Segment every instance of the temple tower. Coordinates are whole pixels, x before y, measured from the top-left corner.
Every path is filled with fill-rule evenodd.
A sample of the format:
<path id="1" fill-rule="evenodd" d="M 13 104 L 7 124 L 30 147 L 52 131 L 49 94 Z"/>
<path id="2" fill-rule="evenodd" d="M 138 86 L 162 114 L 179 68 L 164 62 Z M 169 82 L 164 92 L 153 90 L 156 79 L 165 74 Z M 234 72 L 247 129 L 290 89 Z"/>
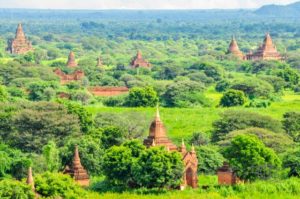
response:
<path id="1" fill-rule="evenodd" d="M 244 59 L 244 55 L 240 50 L 236 40 L 234 37 L 235 36 L 233 36 L 227 52 L 227 54 L 231 54 L 238 58 L 242 60 Z"/>
<path id="2" fill-rule="evenodd" d="M 263 43 L 254 53 L 251 53 L 247 54 L 247 59 L 250 60 L 282 60 L 283 58 L 277 50 L 276 46 L 274 45 L 271 37 L 269 33 L 266 33 Z"/>
<path id="3" fill-rule="evenodd" d="M 68 58 L 67 65 L 69 67 L 77 67 L 78 65 L 75 59 L 75 55 L 73 51 L 70 51 Z"/>
<path id="4" fill-rule="evenodd" d="M 131 62 L 131 66 L 134 68 L 144 67 L 145 68 L 150 68 L 151 66 L 151 64 L 145 60 L 144 60 L 142 56 L 142 53 L 139 49 L 137 52 L 137 55 L 133 58 Z"/>
<path id="5" fill-rule="evenodd" d="M 148 147 L 163 146 L 165 146 L 167 151 L 177 151 L 182 154 L 182 160 L 184 164 L 183 179 L 183 183 L 180 188 L 184 189 L 187 185 L 193 188 L 197 188 L 198 184 L 197 173 L 198 160 L 193 146 L 191 152 L 187 151 L 187 150 L 183 140 L 182 141 L 181 147 L 177 148 L 177 146 L 172 143 L 171 140 L 168 139 L 167 134 L 165 127 L 160 118 L 160 116 L 158 108 L 157 107 L 156 115 L 153 121 L 150 126 L 149 132 L 149 136 L 144 140 L 144 145 Z"/>
<path id="6" fill-rule="evenodd" d="M 97 59 L 97 67 L 102 67 L 103 65 L 103 63 L 101 58 L 100 55 Z"/>
<path id="7" fill-rule="evenodd" d="M 17 28 L 15 38 L 9 41 L 8 42 L 8 46 L 7 50 L 12 54 L 24 54 L 28 52 L 33 50 L 31 43 L 27 40 L 24 32 L 22 26 L 22 24 L 20 23 Z"/>
<path id="8" fill-rule="evenodd" d="M 75 180 L 77 182 L 82 186 L 88 186 L 89 184 L 89 176 L 87 172 L 83 167 L 81 164 L 78 148 L 78 146 L 75 146 L 74 157 L 73 159 L 72 166 L 70 167 L 67 166 L 65 169 L 64 173 L 71 175 Z"/>

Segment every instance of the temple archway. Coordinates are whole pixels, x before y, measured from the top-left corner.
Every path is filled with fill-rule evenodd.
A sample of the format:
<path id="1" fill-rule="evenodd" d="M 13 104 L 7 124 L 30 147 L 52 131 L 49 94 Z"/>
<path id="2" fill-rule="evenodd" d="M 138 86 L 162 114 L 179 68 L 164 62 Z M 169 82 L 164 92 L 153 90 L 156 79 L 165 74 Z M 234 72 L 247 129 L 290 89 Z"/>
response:
<path id="1" fill-rule="evenodd" d="M 186 182 L 187 186 L 194 187 L 194 170 L 193 172 L 192 168 L 189 167 L 186 171 L 186 176 L 185 174 L 186 178 Z"/>

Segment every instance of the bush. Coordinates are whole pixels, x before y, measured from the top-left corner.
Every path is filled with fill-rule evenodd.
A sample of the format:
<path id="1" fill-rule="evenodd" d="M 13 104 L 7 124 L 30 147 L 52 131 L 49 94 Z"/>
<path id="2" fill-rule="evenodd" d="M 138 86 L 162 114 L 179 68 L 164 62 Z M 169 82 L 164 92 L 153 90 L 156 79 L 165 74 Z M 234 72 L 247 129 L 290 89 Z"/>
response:
<path id="1" fill-rule="evenodd" d="M 5 87 L 0 85 L 0 102 L 3 102 L 7 101 L 8 97 L 8 95 L 7 91 Z"/>
<path id="2" fill-rule="evenodd" d="M 209 144 L 210 140 L 210 139 L 207 134 L 199 132 L 199 134 L 197 131 L 195 134 L 194 132 L 189 142 L 191 145 L 198 146 L 205 145 Z"/>
<path id="3" fill-rule="evenodd" d="M 215 88 L 215 90 L 219 92 L 223 92 L 229 89 L 231 85 L 232 84 L 228 81 L 226 80 L 222 80 L 218 82 Z"/>
<path id="4" fill-rule="evenodd" d="M 69 199 L 73 198 L 75 199 L 86 198 L 86 192 L 78 185 L 75 182 L 70 176 L 59 173 L 53 173 L 47 172 L 40 175 L 35 176 L 35 184 L 36 192 L 43 197 L 64 198 L 69 198 Z"/>
<path id="5" fill-rule="evenodd" d="M 150 87 L 141 88 L 137 87 L 130 89 L 129 94 L 125 102 L 126 105 L 132 107 L 153 107 L 157 105 L 158 101 L 158 97 L 156 91 L 154 91 L 154 89 Z"/>
<path id="6" fill-rule="evenodd" d="M 244 111 L 234 110 L 229 110 L 227 111 L 226 111 L 222 114 L 220 119 L 215 121 L 213 124 L 213 128 L 212 140 L 215 141 L 219 141 L 223 139 L 229 132 L 236 130 L 247 129 L 245 128 L 255 127 L 267 129 L 277 133 L 278 132 L 282 132 L 282 126 L 280 122 L 276 120 L 275 121 L 272 117 L 261 115 L 257 113 Z"/>
<path id="7" fill-rule="evenodd" d="M 294 140 L 294 141 L 299 142 L 300 140 L 300 113 L 298 112 L 288 112 L 284 114 L 283 117 L 284 118 L 282 122 L 283 123 L 283 127 L 287 134 L 291 136 Z"/>
<path id="8" fill-rule="evenodd" d="M 224 156 L 229 162 L 232 169 L 236 172 L 238 177 L 244 180 L 248 180 L 252 181 L 258 179 L 262 179 L 270 177 L 273 173 L 275 171 L 279 168 L 281 164 L 280 160 L 272 149 L 267 148 L 256 136 L 244 135 L 240 135 L 233 138 L 230 145 L 224 151 Z"/>
<path id="9" fill-rule="evenodd" d="M 248 106 L 247 104 L 247 107 L 260 108 L 266 108 L 270 106 L 271 104 L 270 100 L 254 99 L 255 100 L 251 100 L 249 104 Z"/>
<path id="10" fill-rule="evenodd" d="M 217 144 L 221 145 L 222 147 L 227 146 L 228 146 L 233 138 L 239 135 L 254 135 L 258 137 L 267 147 L 271 148 L 277 152 L 280 153 L 285 151 L 285 150 L 294 146 L 294 142 L 293 141 L 290 137 L 283 133 L 275 133 L 269 130 L 264 129 L 260 128 L 248 128 L 246 129 L 233 131 L 226 135 L 224 139 Z"/>
<path id="11" fill-rule="evenodd" d="M 6 199 L 4 198 L 11 199 L 34 199 L 35 197 L 35 195 L 30 186 L 24 183 L 14 180 L 5 179 L 0 181 L 0 198 Z"/>
<path id="12" fill-rule="evenodd" d="M 295 176 L 299 177 L 300 175 L 300 149 L 299 147 L 295 149 L 294 149 L 291 151 L 287 151 L 283 159 L 283 167 L 285 168 L 289 168 L 289 174 L 288 174 L 291 178 L 291 176 Z"/>
<path id="13" fill-rule="evenodd" d="M 196 151 L 198 159 L 198 173 L 211 174 L 215 174 L 218 168 L 220 168 L 223 164 L 224 159 L 222 155 L 218 152 L 216 148 L 212 146 L 199 146 L 201 147 L 196 147 Z"/>
<path id="14" fill-rule="evenodd" d="M 241 106 L 246 102 L 246 99 L 244 93 L 241 91 L 233 90 L 229 90 L 223 95 L 220 101 L 220 105 L 224 107 Z"/>

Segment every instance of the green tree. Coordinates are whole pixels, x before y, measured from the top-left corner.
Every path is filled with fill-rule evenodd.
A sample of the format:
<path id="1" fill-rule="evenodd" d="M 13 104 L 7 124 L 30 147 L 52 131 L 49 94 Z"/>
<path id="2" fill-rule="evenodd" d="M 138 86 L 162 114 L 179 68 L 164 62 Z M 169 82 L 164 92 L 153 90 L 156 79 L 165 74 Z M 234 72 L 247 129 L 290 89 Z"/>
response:
<path id="1" fill-rule="evenodd" d="M 103 130 L 101 139 L 103 148 L 107 149 L 111 147 L 112 146 L 117 145 L 117 146 L 122 144 L 125 140 L 125 136 L 124 130 L 118 127 L 112 126 L 107 126 L 109 127 L 105 127 Z"/>
<path id="2" fill-rule="evenodd" d="M 217 120 L 213 123 L 213 126 L 212 141 L 219 141 L 223 139 L 226 135 L 227 134 L 232 131 L 237 130 L 245 129 L 251 127 L 255 127 L 267 129 L 277 133 L 278 132 L 282 132 L 282 126 L 280 122 L 268 116 L 261 115 L 257 113 L 245 111 L 235 110 L 228 110 L 221 114 L 221 118 Z"/>
<path id="3" fill-rule="evenodd" d="M 137 183 L 140 187 L 155 188 L 173 187 L 173 188 L 177 187 L 181 184 L 182 180 L 183 167 L 182 156 L 177 152 L 169 152 L 163 147 L 153 147 L 148 149 L 143 153 L 141 155 L 138 159 L 134 165 L 133 169 L 132 169 L 134 177 Z"/>
<path id="4" fill-rule="evenodd" d="M 158 102 L 158 97 L 156 92 L 155 91 L 152 87 L 147 87 L 143 88 L 135 87 L 130 90 L 129 93 L 128 97 L 125 103 L 126 104 L 129 106 L 134 107 L 155 107 Z"/>
<path id="5" fill-rule="evenodd" d="M 283 167 L 285 168 L 289 168 L 289 172 L 288 174 L 291 178 L 291 176 L 295 176 L 299 177 L 300 175 L 300 149 L 299 147 L 291 151 L 287 151 L 284 156 L 283 161 Z"/>
<path id="6" fill-rule="evenodd" d="M 224 159 L 222 155 L 220 154 L 216 148 L 217 147 L 209 146 L 198 146 L 200 147 L 196 147 L 196 152 L 198 159 L 198 173 L 211 174 L 215 174 L 217 170 L 217 169 L 221 167 L 224 161 Z"/>
<path id="7" fill-rule="evenodd" d="M 289 148 L 294 147 L 294 143 L 292 139 L 290 137 L 283 133 L 275 133 L 269 130 L 260 128 L 252 128 L 254 127 L 240 130 L 233 131 L 227 134 L 222 141 L 218 142 L 218 144 L 222 147 L 228 146 L 234 137 L 235 137 L 239 135 L 254 135 L 258 137 L 267 147 L 271 148 L 275 151 L 279 153 L 281 153 L 285 151 Z"/>
<path id="8" fill-rule="evenodd" d="M 208 143 L 209 145 L 210 139 L 207 134 L 200 132 L 196 132 L 195 134 L 194 132 L 190 140 L 189 141 L 190 144 L 196 146 L 207 145 Z"/>
<path id="9" fill-rule="evenodd" d="M 0 198 L 6 199 L 34 199 L 35 197 L 35 195 L 30 186 L 17 180 L 6 179 L 0 181 Z"/>
<path id="10" fill-rule="evenodd" d="M 224 107 L 241 106 L 246 102 L 246 99 L 244 93 L 241 91 L 234 90 L 230 90 L 223 94 L 223 95 L 220 101 L 220 105 Z"/>
<path id="11" fill-rule="evenodd" d="M 244 180 L 248 180 L 252 181 L 256 179 L 261 179 L 269 177 L 279 168 L 281 164 L 280 160 L 272 149 L 266 147 L 256 136 L 244 135 L 239 135 L 234 138 L 231 142 L 230 146 L 227 147 L 224 151 L 224 156 L 229 162 L 234 171 L 237 173 L 237 176 Z"/>
<path id="12" fill-rule="evenodd" d="M 77 184 L 75 182 L 70 176 L 59 173 L 53 173 L 47 172 L 42 174 L 35 176 L 35 187 L 38 194 L 43 197 L 50 197 L 71 198 L 85 198 L 86 194 L 86 192 Z"/>
<path id="13" fill-rule="evenodd" d="M 58 87 L 57 83 L 55 82 L 50 82 L 41 81 L 37 82 L 34 82 L 30 84 L 28 88 L 29 92 L 29 94 L 28 96 L 30 100 L 35 101 L 50 100 L 55 97 L 56 94 L 54 89 L 57 89 Z"/>
<path id="14" fill-rule="evenodd" d="M 49 141 L 48 144 L 43 147 L 43 155 L 46 161 L 48 169 L 48 171 L 53 172 L 57 172 L 60 167 L 59 150 L 58 150 L 55 142 L 51 141 Z"/>
<path id="15" fill-rule="evenodd" d="M 291 136 L 294 140 L 294 141 L 299 142 L 300 140 L 300 113 L 298 112 L 288 112 L 284 114 L 283 117 L 284 118 L 282 122 L 283 123 L 283 127 L 287 134 Z"/>

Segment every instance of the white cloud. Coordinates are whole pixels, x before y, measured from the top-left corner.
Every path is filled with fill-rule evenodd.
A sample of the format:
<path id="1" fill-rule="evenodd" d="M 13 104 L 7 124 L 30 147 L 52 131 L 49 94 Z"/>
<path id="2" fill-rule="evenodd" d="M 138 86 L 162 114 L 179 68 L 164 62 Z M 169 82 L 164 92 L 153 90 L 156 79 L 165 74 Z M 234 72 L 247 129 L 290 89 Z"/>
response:
<path id="1" fill-rule="evenodd" d="M 0 0 L 0 7 L 5 8 L 31 8 L 54 9 L 196 9 L 227 8 L 256 8 L 266 4 L 287 4 L 292 2 L 296 2 L 296 0 Z"/>

